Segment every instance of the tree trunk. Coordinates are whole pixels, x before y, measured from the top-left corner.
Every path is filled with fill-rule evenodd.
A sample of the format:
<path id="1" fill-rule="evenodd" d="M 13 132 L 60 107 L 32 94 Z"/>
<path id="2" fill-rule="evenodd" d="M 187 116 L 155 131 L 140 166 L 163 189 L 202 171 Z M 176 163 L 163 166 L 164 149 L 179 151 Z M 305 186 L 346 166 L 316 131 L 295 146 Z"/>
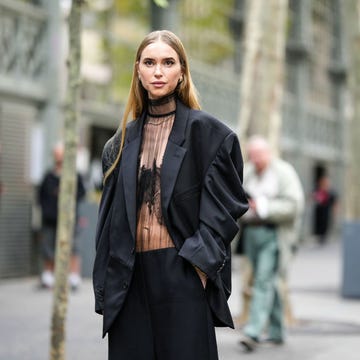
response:
<path id="1" fill-rule="evenodd" d="M 239 123 L 240 139 L 244 141 L 248 135 L 260 134 L 268 139 L 274 151 L 279 152 L 284 81 L 286 33 L 286 24 L 288 4 L 288 0 L 252 0 L 247 2 L 248 10 L 246 20 L 244 58 L 241 81 Z"/>
<path id="2" fill-rule="evenodd" d="M 346 180 L 345 207 L 345 216 L 347 220 L 360 220 L 360 170 L 359 166 L 360 162 L 360 77 L 360 29 L 359 25 L 360 19 L 360 0 L 350 0 L 345 3 L 347 13 L 345 17 L 347 20 L 349 39 L 349 74 L 348 78 L 351 98 L 351 117 L 349 123 L 348 140 L 349 138 L 348 155 L 348 160 L 349 158 Z"/>
<path id="3" fill-rule="evenodd" d="M 245 29 L 244 49 L 243 50 L 244 54 L 243 65 L 241 73 L 240 92 L 240 110 L 238 116 L 239 132 L 240 142 L 245 145 L 245 142 L 249 126 L 252 116 L 252 98 L 254 95 L 254 85 L 255 73 L 258 66 L 257 62 L 260 56 L 260 45 L 262 33 L 262 23 L 261 18 L 262 0 L 252 0 L 247 2 L 247 7 Z"/>
<path id="4" fill-rule="evenodd" d="M 77 141 L 76 132 L 78 113 L 78 105 L 80 78 L 80 70 L 81 48 L 80 42 L 81 30 L 81 7 L 84 0 L 73 0 L 69 20 L 69 48 L 68 71 L 68 88 L 65 107 L 64 138 L 65 147 L 63 167 L 60 184 L 58 225 L 57 230 L 55 265 L 55 282 L 51 332 L 51 345 L 50 360 L 61 360 L 65 359 L 65 336 L 66 320 L 68 297 L 68 278 L 70 257 L 71 241 L 74 234 L 76 197 L 76 153 Z"/>
<path id="5" fill-rule="evenodd" d="M 283 92 L 284 81 L 285 45 L 286 20 L 288 4 L 287 0 L 248 0 L 245 27 L 244 52 L 243 67 L 241 72 L 240 95 L 240 110 L 238 116 L 238 123 L 240 142 L 244 145 L 248 136 L 258 134 L 268 139 L 275 154 L 280 152 L 280 140 Z M 237 320 L 241 323 L 247 320 L 250 307 L 251 299 L 247 290 L 251 288 L 252 278 L 251 274 L 252 270 L 249 262 L 242 260 L 244 269 L 242 300 L 243 307 L 241 317 Z M 284 292 L 285 311 L 287 315 L 287 322 L 292 316 L 288 294 Z"/>

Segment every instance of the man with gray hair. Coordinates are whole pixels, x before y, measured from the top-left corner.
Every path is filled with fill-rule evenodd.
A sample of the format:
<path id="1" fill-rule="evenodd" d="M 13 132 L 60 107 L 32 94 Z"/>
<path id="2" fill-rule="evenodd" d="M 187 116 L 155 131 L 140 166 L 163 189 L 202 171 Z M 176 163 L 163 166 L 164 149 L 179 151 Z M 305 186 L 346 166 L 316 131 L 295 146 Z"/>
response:
<path id="1" fill-rule="evenodd" d="M 248 162 L 244 167 L 244 189 L 248 193 L 250 209 L 241 219 L 245 255 L 251 264 L 253 276 L 253 283 L 249 317 L 248 321 L 244 329 L 240 342 L 246 351 L 254 350 L 266 328 L 268 336 L 265 340 L 269 343 L 280 344 L 284 343 L 283 304 L 282 293 L 279 288 L 282 280 L 286 277 L 286 271 L 294 246 L 297 242 L 299 237 L 304 205 L 304 196 L 301 183 L 292 165 L 280 159 L 273 156 L 268 141 L 260 136 L 254 136 L 249 139 L 247 147 Z"/>

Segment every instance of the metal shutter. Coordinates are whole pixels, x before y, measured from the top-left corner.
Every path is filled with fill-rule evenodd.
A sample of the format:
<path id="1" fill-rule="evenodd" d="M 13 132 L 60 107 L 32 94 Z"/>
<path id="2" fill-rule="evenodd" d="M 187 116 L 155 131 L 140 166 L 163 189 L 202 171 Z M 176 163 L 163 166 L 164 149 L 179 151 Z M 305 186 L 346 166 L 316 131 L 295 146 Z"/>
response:
<path id="1" fill-rule="evenodd" d="M 32 190 L 28 174 L 30 145 L 29 147 L 31 125 L 37 110 L 30 105 L 25 105 L 6 102 L 0 104 L 0 139 L 2 147 L 2 153 L 0 159 L 0 179 L 5 187 L 5 191 L 1 197 L 0 204 L 0 278 L 25 276 L 30 274 L 31 260 L 31 212 Z"/>

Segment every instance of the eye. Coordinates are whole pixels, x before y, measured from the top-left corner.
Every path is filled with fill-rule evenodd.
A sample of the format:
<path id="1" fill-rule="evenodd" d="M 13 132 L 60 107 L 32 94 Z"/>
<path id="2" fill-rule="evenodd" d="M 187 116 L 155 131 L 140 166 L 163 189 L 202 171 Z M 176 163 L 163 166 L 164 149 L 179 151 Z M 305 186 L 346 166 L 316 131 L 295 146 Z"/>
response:
<path id="1" fill-rule="evenodd" d="M 164 62 L 166 66 L 170 67 L 171 66 L 175 64 L 175 61 L 171 59 L 166 59 L 168 60 L 164 60 L 166 61 Z"/>
<path id="2" fill-rule="evenodd" d="M 143 63 L 147 66 L 152 66 L 154 64 L 153 60 L 149 59 L 145 59 Z"/>

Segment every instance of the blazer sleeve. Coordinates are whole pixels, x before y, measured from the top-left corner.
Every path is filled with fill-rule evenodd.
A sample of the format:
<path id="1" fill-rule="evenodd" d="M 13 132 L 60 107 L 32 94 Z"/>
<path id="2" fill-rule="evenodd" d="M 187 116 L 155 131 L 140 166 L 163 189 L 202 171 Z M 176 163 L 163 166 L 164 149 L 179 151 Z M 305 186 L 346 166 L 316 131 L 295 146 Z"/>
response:
<path id="1" fill-rule="evenodd" d="M 209 279 L 215 281 L 217 275 L 223 268 L 228 260 L 227 251 L 238 230 L 237 219 L 248 210 L 248 204 L 242 187 L 243 175 L 243 162 L 238 140 L 235 134 L 231 132 L 223 141 L 218 150 L 205 175 L 201 193 L 199 219 L 199 226 L 196 232 L 190 237 L 186 239 L 179 252 L 180 255 L 205 273 Z"/>
<path id="2" fill-rule="evenodd" d="M 98 214 L 98 219 L 96 233 L 96 250 L 98 247 L 100 238 L 102 230 L 112 202 L 113 188 L 112 186 L 113 178 L 116 177 L 117 169 L 114 169 L 113 173 L 109 177 L 104 185 L 100 202 Z M 117 156 L 117 152 L 119 151 L 119 137 L 121 134 L 116 133 L 113 137 L 108 140 L 105 145 L 102 154 L 102 165 L 103 177 L 105 174 L 114 162 Z"/>
<path id="3" fill-rule="evenodd" d="M 95 240 L 96 249 L 98 248 L 101 232 L 104 225 L 104 222 L 106 218 L 106 214 L 108 213 L 110 200 L 108 195 L 109 191 L 109 187 L 107 182 L 104 187 L 102 193 L 99 208 L 98 215 L 98 219 L 96 233 L 96 242 Z M 103 176 L 105 175 L 106 171 L 110 168 L 111 164 L 111 138 L 105 145 L 102 154 L 102 166 Z"/>
<path id="4" fill-rule="evenodd" d="M 109 258 L 109 233 L 108 235 L 110 221 L 113 195 L 114 188 L 113 184 L 114 180 L 114 172 L 107 180 L 104 186 L 99 207 L 98 218 L 95 240 L 96 253 L 93 270 L 93 285 L 95 297 L 95 311 L 99 314 L 103 314 L 104 302 L 104 286 L 107 266 Z M 105 145 L 102 156 L 102 166 L 104 175 L 109 168 L 114 160 L 114 153 L 112 147 L 112 142 L 110 139 Z"/>

